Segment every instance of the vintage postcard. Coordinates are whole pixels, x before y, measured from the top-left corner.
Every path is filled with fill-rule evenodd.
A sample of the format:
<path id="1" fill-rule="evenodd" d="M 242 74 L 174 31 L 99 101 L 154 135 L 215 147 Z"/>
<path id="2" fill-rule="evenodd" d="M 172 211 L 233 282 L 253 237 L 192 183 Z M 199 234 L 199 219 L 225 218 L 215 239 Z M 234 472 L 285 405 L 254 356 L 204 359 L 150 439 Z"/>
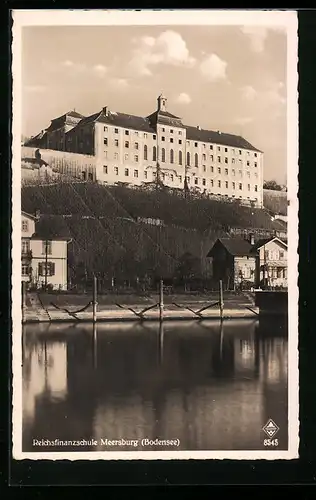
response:
<path id="1" fill-rule="evenodd" d="M 14 10 L 12 56 L 13 93 L 12 192 L 12 246 L 13 458 L 18 459 L 116 460 L 125 459 L 297 459 L 299 442 L 298 381 L 298 137 L 297 14 L 293 11 L 122 11 Z"/>

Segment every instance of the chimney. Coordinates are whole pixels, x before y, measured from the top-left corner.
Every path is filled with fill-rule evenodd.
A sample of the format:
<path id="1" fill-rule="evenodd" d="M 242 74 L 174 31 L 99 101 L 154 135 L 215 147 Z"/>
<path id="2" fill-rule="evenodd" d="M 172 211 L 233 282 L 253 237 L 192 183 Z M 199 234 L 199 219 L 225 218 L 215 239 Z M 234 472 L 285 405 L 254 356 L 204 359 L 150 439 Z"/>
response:
<path id="1" fill-rule="evenodd" d="M 201 130 L 201 128 L 198 124 L 197 129 L 200 130 Z"/>
<path id="2" fill-rule="evenodd" d="M 103 108 L 103 113 L 106 115 L 104 116 L 108 116 L 108 107 L 106 106 L 104 107 Z"/>

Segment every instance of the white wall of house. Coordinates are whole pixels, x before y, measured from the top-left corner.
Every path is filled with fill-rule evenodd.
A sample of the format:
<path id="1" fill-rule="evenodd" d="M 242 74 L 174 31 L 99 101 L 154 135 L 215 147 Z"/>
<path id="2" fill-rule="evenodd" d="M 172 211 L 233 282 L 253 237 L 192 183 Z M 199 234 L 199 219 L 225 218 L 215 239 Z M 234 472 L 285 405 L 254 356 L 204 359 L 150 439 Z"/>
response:
<path id="1" fill-rule="evenodd" d="M 50 263 L 54 264 L 53 275 L 50 275 L 50 271 L 48 269 L 47 284 L 52 286 L 56 289 L 67 289 L 67 241 L 63 240 L 52 240 L 49 245 L 49 251 L 47 255 L 47 262 L 49 267 L 51 268 Z M 32 263 L 32 279 L 39 284 L 45 284 L 45 268 L 46 256 L 45 247 L 46 243 L 45 240 L 35 239 L 31 239 Z M 41 270 L 43 274 L 40 274 Z"/>
<path id="2" fill-rule="evenodd" d="M 264 273 L 266 278 L 268 278 L 268 283 L 272 286 L 280 286 L 287 287 L 287 246 L 277 239 L 274 239 L 269 242 L 259 249 L 260 263 L 260 280 L 264 279 Z M 268 269 L 269 270 L 265 272 L 261 269 L 265 264 Z"/>
<path id="3" fill-rule="evenodd" d="M 234 262 L 234 271 L 235 283 L 239 283 L 243 280 L 248 281 L 255 283 L 255 277 L 256 261 L 254 257 L 242 256 L 238 257 L 235 257 Z"/>

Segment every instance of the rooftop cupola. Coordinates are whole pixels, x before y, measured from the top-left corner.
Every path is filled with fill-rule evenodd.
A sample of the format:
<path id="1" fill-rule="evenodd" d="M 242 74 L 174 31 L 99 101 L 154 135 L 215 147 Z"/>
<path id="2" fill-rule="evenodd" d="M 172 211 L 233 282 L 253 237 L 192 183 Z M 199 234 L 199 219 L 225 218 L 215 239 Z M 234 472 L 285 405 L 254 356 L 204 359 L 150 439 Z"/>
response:
<path id="1" fill-rule="evenodd" d="M 166 111 L 166 106 L 167 98 L 161 93 L 157 100 L 158 102 L 158 111 Z"/>

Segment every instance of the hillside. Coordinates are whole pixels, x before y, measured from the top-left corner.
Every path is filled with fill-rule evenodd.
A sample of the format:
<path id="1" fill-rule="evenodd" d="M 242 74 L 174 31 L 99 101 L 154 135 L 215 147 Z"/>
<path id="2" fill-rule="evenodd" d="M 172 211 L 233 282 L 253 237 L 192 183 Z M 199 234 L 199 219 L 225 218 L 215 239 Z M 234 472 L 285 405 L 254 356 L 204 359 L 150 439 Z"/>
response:
<path id="1" fill-rule="evenodd" d="M 196 258 L 194 274 L 208 275 L 210 266 L 206 255 L 215 239 L 226 234 L 232 228 L 248 229 L 253 228 L 268 230 L 272 232 L 279 227 L 263 210 L 240 206 L 236 203 L 228 203 L 205 199 L 186 199 L 182 196 L 162 191 L 149 192 L 121 187 L 106 187 L 91 183 L 65 184 L 56 185 L 26 186 L 22 188 L 22 209 L 26 212 L 34 214 L 37 210 L 41 213 L 40 225 L 47 228 L 47 238 L 56 234 L 69 235 L 72 241 L 69 245 L 69 262 L 72 280 L 77 282 L 95 272 L 108 281 L 114 276 L 120 280 L 128 280 L 136 276 L 161 274 L 167 277 L 174 276 L 189 253 Z"/>
<path id="2" fill-rule="evenodd" d="M 273 214 L 283 215 L 286 216 L 287 214 L 287 193 L 282 191 L 278 191 L 263 189 L 263 201 L 264 207 L 268 210 Z"/>

